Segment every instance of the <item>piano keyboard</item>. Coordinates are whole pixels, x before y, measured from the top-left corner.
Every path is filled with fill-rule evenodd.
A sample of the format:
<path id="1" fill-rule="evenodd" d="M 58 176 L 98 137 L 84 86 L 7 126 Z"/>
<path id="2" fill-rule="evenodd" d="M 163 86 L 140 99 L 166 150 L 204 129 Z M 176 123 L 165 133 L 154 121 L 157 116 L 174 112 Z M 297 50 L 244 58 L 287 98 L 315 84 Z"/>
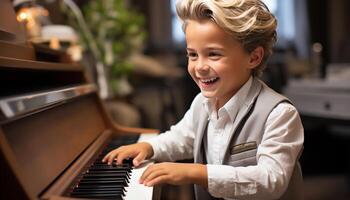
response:
<path id="1" fill-rule="evenodd" d="M 149 163 L 143 165 L 135 169 L 132 164 L 132 159 L 125 160 L 122 165 L 116 165 L 115 160 L 111 166 L 101 161 L 104 156 L 110 151 L 120 146 L 135 143 L 138 138 L 134 137 L 128 137 L 126 140 L 124 139 L 113 140 L 98 156 L 93 163 L 82 172 L 77 178 L 74 185 L 67 191 L 67 196 L 78 198 L 101 199 L 120 199 L 124 200 L 139 199 L 152 199 L 152 188 L 141 185 L 138 181 L 143 172 Z M 138 141 L 143 140 L 144 137 L 140 137 Z"/>

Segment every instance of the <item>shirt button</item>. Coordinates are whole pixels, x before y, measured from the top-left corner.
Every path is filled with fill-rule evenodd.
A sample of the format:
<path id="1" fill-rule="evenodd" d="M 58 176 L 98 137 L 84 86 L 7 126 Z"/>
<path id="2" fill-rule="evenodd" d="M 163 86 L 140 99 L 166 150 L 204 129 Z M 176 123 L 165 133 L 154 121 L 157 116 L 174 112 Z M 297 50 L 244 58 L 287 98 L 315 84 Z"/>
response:
<path id="1" fill-rule="evenodd" d="M 216 128 L 215 133 L 220 134 L 223 132 L 222 129 L 217 129 Z"/>

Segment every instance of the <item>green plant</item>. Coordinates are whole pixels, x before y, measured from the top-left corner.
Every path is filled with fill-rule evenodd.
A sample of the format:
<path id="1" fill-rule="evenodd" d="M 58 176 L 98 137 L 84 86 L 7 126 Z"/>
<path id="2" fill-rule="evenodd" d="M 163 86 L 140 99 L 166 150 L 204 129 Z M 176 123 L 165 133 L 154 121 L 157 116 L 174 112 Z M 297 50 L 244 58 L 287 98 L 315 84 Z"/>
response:
<path id="1" fill-rule="evenodd" d="M 83 7 L 83 13 L 87 26 L 93 38 L 87 36 L 80 28 L 73 24 L 78 30 L 83 39 L 83 46 L 87 47 L 91 47 L 92 39 L 97 51 L 97 59 L 104 64 L 106 73 L 111 87 L 116 94 L 119 94 L 121 88 L 120 80 L 126 81 L 125 77 L 129 75 L 133 67 L 128 58 L 134 51 L 139 51 L 142 47 L 142 45 L 147 34 L 144 28 L 145 23 L 145 19 L 143 15 L 127 6 L 125 0 L 89 0 Z M 68 11 L 68 17 L 72 16 Z"/>

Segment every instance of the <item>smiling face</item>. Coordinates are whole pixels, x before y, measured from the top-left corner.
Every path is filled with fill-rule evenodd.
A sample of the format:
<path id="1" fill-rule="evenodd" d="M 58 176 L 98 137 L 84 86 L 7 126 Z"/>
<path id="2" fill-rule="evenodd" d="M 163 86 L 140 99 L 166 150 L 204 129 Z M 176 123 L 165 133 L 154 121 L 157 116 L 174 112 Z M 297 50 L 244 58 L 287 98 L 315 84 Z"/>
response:
<path id="1" fill-rule="evenodd" d="M 188 58 L 188 70 L 193 79 L 199 87 L 203 95 L 208 98 L 215 98 L 217 101 L 217 109 L 221 108 L 244 84 L 249 78 L 252 72 L 252 69 L 260 63 L 263 53 L 262 48 L 258 48 L 251 53 L 247 53 L 242 47 L 241 44 L 212 21 L 208 20 L 198 21 L 191 20 L 187 21 L 185 33 L 186 37 Z"/>

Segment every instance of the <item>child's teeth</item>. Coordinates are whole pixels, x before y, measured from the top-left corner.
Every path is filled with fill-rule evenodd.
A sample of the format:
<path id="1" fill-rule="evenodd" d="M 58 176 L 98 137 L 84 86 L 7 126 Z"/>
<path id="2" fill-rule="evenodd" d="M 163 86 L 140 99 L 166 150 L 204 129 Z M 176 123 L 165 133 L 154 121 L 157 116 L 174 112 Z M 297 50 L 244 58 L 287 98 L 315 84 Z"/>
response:
<path id="1" fill-rule="evenodd" d="M 206 83 L 215 81 L 217 79 L 215 76 L 214 78 L 208 79 L 203 79 L 202 82 Z"/>

